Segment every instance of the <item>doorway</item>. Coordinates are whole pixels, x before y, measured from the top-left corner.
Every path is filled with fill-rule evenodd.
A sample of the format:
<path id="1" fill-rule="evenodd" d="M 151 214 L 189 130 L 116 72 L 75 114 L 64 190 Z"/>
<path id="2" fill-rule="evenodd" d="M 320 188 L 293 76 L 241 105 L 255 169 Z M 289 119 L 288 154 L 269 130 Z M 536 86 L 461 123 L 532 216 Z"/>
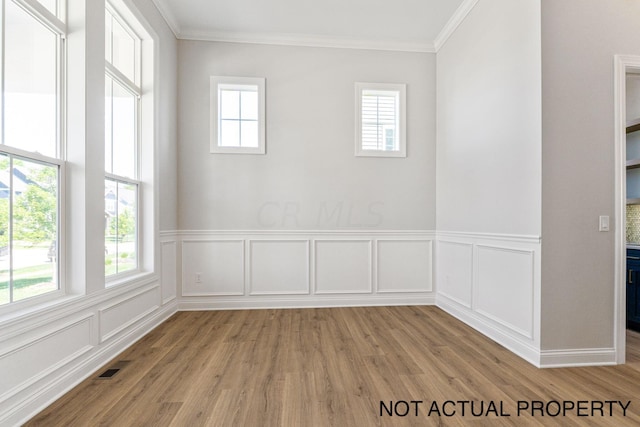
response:
<path id="1" fill-rule="evenodd" d="M 635 300 L 640 298 L 640 56 L 618 56 L 614 59 L 615 132 L 615 204 L 616 223 L 615 244 L 615 303 L 614 344 L 616 352 L 616 363 L 625 363 L 626 339 L 626 331 L 628 323 L 632 326 L 636 320 L 632 310 L 634 302 L 640 312 L 640 306 Z"/>

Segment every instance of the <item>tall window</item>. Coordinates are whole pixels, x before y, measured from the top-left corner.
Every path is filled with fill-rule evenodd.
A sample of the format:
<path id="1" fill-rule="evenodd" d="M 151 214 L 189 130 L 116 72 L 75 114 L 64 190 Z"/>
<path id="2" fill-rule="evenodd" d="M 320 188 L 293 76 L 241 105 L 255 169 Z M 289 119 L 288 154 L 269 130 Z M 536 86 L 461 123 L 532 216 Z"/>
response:
<path id="1" fill-rule="evenodd" d="M 139 196 L 140 190 L 139 174 L 140 154 L 140 100 L 142 95 L 140 66 L 141 58 L 141 40 L 123 18 L 107 4 L 105 27 L 106 31 L 105 94 L 105 213 L 105 276 L 111 276 L 138 270 L 138 260 Z"/>
<path id="2" fill-rule="evenodd" d="M 211 152 L 218 153 L 232 153 L 265 154 L 265 96 L 264 92 L 265 78 L 229 77 L 223 77 L 211 76 Z"/>
<path id="3" fill-rule="evenodd" d="M 405 85 L 399 84 L 356 83 L 356 155 L 361 156 L 396 157 L 406 157 L 405 116 Z"/>
<path id="4" fill-rule="evenodd" d="M 64 78 L 63 60 L 65 25 L 58 17 L 64 15 L 64 2 L 60 0 L 2 0 L 3 19 L 1 24 L 2 42 L 2 64 L 0 71 L 2 98 L 0 110 L 0 306 L 60 291 L 59 262 L 61 245 L 59 233 L 61 197 L 60 183 L 64 165 L 61 158 L 63 88 Z"/>

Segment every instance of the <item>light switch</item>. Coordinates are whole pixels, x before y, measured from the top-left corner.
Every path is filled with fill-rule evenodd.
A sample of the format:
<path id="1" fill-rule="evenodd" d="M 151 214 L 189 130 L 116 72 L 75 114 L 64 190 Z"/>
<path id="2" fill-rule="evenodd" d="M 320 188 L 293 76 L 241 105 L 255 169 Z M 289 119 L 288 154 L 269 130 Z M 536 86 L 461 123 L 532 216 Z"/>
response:
<path id="1" fill-rule="evenodd" d="M 599 219 L 599 231 L 602 232 L 606 232 L 610 231 L 610 220 L 609 216 L 600 216 Z"/>

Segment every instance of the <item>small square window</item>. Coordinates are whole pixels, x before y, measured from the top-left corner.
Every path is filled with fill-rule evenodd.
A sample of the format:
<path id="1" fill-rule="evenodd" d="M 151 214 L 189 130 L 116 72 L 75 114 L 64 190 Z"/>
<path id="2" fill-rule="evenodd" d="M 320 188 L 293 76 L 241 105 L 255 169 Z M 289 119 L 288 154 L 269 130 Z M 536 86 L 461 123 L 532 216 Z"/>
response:
<path id="1" fill-rule="evenodd" d="M 391 157 L 406 157 L 406 84 L 356 83 L 356 147 L 355 152 L 356 156 Z"/>
<path id="2" fill-rule="evenodd" d="M 211 145 L 210 149 L 211 153 L 265 154 L 265 78 L 229 77 L 211 76 Z"/>

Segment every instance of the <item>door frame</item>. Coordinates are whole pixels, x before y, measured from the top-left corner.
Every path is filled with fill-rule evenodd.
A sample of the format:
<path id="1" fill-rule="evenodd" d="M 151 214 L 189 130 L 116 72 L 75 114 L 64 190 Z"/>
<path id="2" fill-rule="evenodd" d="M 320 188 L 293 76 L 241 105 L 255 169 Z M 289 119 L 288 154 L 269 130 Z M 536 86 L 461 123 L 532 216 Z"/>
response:
<path id="1" fill-rule="evenodd" d="M 621 364 L 625 363 L 626 337 L 626 124 L 627 120 L 626 113 L 626 76 L 631 73 L 640 75 L 640 56 L 620 55 L 614 55 L 614 104 L 615 112 L 614 116 L 615 124 L 615 219 L 615 271 L 614 278 L 615 282 L 614 317 L 614 345 L 616 356 L 616 363 Z"/>

